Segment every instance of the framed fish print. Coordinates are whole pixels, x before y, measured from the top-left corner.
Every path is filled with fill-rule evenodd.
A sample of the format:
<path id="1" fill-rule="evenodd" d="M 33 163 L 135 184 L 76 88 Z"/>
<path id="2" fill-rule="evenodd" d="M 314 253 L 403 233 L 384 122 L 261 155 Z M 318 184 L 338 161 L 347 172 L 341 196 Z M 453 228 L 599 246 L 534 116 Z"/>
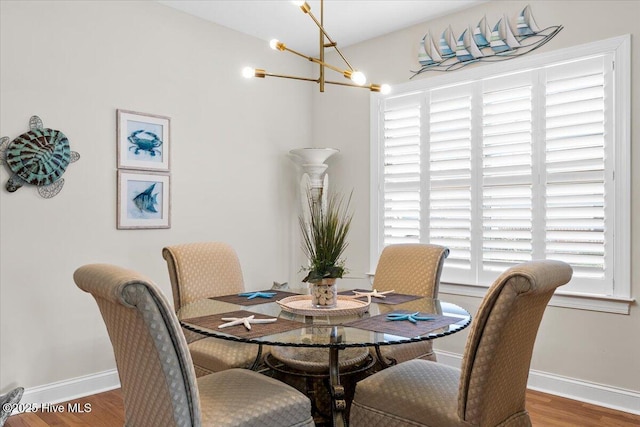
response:
<path id="1" fill-rule="evenodd" d="M 118 170 L 117 181 L 117 229 L 155 229 L 170 228 L 170 175 L 166 173 L 160 173 L 137 171 Z"/>
<path id="2" fill-rule="evenodd" d="M 117 167 L 129 169 L 169 171 L 170 143 L 170 118 L 167 117 L 117 109 Z"/>

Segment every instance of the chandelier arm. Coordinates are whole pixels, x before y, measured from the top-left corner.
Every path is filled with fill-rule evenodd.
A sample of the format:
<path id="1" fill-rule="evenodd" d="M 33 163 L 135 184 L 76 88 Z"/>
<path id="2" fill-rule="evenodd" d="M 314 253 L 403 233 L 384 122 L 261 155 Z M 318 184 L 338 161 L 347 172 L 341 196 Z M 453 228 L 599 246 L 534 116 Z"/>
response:
<path id="1" fill-rule="evenodd" d="M 314 57 L 308 56 L 302 53 L 290 48 L 283 44 L 277 49 L 286 51 L 301 57 L 310 61 L 328 68 L 341 74 L 348 78 L 346 74 L 346 70 L 339 68 L 325 62 L 320 59 Z"/>
<path id="2" fill-rule="evenodd" d="M 308 60 L 309 61 L 319 64 L 331 69 L 342 74 L 344 74 L 344 70 L 326 63 L 320 59 L 314 57 L 308 56 L 300 52 L 294 50 L 284 45 L 281 49 L 289 52 L 299 56 Z"/>
<path id="3" fill-rule="evenodd" d="M 339 73 L 345 75 L 345 70 L 339 68 L 324 62 L 316 58 L 310 57 L 309 56 L 309 60 L 313 62 L 323 66 Z"/>
<path id="4" fill-rule="evenodd" d="M 270 73 L 265 73 L 265 76 L 273 77 L 290 79 L 308 81 L 318 83 L 319 81 L 318 79 L 303 77 L 287 75 L 278 74 Z"/>
<path id="5" fill-rule="evenodd" d="M 334 48 L 339 55 L 351 71 L 354 71 L 354 69 L 340 50 L 337 46 L 337 44 L 328 34 L 321 23 L 317 19 L 310 10 L 307 13 L 312 19 L 324 35 L 329 41 L 329 46 Z"/>
<path id="6" fill-rule="evenodd" d="M 311 61 L 313 60 L 313 58 L 309 56 L 297 51 L 290 48 L 285 45 L 283 45 L 280 49 L 291 53 Z"/>
<path id="7" fill-rule="evenodd" d="M 380 90 L 380 86 L 376 84 L 372 84 L 365 86 L 363 86 L 351 83 L 342 82 L 325 80 L 325 83 L 330 84 L 344 86 L 345 86 L 368 89 L 371 91 L 375 92 L 379 92 Z"/>

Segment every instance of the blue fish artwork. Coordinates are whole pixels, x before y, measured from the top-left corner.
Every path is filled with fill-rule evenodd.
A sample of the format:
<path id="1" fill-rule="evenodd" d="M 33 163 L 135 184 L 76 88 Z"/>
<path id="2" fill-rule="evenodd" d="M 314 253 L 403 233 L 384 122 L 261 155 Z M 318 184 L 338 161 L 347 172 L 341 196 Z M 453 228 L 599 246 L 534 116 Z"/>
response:
<path id="1" fill-rule="evenodd" d="M 156 207 L 154 206 L 158 204 L 157 199 L 158 193 L 152 194 L 155 187 L 156 183 L 153 183 L 150 187 L 133 198 L 133 201 L 137 208 L 142 212 L 146 211 L 150 212 L 157 213 Z"/>

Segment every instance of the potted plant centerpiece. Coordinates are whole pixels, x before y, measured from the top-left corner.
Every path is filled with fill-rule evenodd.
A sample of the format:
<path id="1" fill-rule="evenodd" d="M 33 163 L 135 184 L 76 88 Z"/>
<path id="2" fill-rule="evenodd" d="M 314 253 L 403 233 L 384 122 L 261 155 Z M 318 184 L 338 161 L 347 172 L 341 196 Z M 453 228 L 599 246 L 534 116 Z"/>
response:
<path id="1" fill-rule="evenodd" d="M 309 265 L 305 269 L 309 271 L 303 281 L 311 283 L 312 305 L 317 308 L 331 308 L 337 305 L 337 292 L 336 279 L 342 277 L 345 272 L 344 260 L 342 256 L 348 244 L 346 239 L 351 225 L 352 215 L 349 211 L 351 196 L 345 201 L 344 197 L 334 193 L 322 204 L 322 197 L 314 197 L 308 193 L 307 198 L 309 210 L 307 219 L 303 214 L 298 218 L 303 242 L 302 248 L 309 261 Z"/>

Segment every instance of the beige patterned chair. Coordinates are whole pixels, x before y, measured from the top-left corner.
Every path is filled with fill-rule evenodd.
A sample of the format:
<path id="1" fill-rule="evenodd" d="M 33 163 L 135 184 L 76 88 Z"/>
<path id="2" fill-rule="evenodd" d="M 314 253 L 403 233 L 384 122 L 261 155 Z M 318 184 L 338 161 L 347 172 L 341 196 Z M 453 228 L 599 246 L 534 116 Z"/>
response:
<path id="1" fill-rule="evenodd" d="M 240 263 L 236 253 L 229 244 L 218 242 L 202 242 L 163 247 L 162 254 L 167 263 L 172 289 L 176 313 L 182 306 L 201 299 L 244 292 L 244 283 Z M 204 375 L 236 367 L 249 368 L 260 357 L 262 350 L 259 345 L 251 345 L 212 338 L 206 338 L 194 332 L 184 330 L 196 371 L 198 376 Z"/>
<path id="2" fill-rule="evenodd" d="M 74 279 L 79 288 L 93 295 L 104 319 L 113 347 L 124 399 L 125 415 L 125 426 L 147 427 L 198 426 L 235 427 L 272 426 L 314 426 L 309 399 L 298 391 L 276 380 L 246 369 L 232 369 L 196 378 L 186 341 L 176 317 L 163 294 L 149 279 L 133 271 L 106 264 L 93 264 L 80 267 L 74 274 Z"/>
<path id="3" fill-rule="evenodd" d="M 397 244 L 385 247 L 381 254 L 375 273 L 373 288 L 379 291 L 393 290 L 398 293 L 424 296 L 433 298 L 437 297 L 440 278 L 444 261 L 450 252 L 446 247 L 430 244 Z M 391 346 L 381 346 L 375 348 L 376 356 L 383 367 L 417 358 L 436 361 L 431 340 Z M 392 305 L 382 307 L 390 311 L 394 310 Z"/>
<path id="4" fill-rule="evenodd" d="M 358 383 L 351 411 L 350 426 L 413 426 L 447 427 L 464 426 L 532 426 L 525 405 L 525 393 L 534 343 L 539 325 L 547 304 L 557 287 L 567 283 L 572 277 L 572 268 L 564 262 L 547 260 L 524 263 L 510 268 L 497 279 L 487 292 L 473 321 L 464 352 L 461 370 L 430 361 L 418 360 L 406 362 L 379 372 Z"/>

